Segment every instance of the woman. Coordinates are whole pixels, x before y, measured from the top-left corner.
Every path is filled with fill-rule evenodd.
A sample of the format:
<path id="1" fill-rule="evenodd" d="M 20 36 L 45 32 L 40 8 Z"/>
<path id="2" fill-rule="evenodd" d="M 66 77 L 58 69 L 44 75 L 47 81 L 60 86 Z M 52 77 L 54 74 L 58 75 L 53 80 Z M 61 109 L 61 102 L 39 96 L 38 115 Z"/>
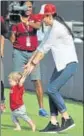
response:
<path id="1" fill-rule="evenodd" d="M 57 15 L 56 7 L 55 6 L 51 4 L 47 4 L 44 9 L 44 23 L 49 26 L 50 26 L 49 32 L 41 44 L 37 49 L 37 51 L 32 57 L 31 62 L 24 66 L 24 68 L 29 75 L 34 68 L 40 61 L 44 57 L 45 53 L 47 53 L 50 49 L 52 52 L 52 53 L 56 68 L 55 68 L 51 78 L 50 82 L 48 86 L 47 93 L 49 97 L 49 102 L 51 117 L 50 121 L 46 128 L 40 131 L 41 132 L 62 132 L 75 126 L 75 124 L 71 116 L 68 114 L 66 106 L 62 97 L 59 91 L 60 91 L 60 88 L 73 76 L 77 69 L 78 61 L 74 45 L 72 32 L 71 32 L 70 28 L 66 25 L 62 18 Z M 60 128 L 56 116 L 58 115 L 58 111 L 61 114 L 62 118 L 62 123 Z"/>

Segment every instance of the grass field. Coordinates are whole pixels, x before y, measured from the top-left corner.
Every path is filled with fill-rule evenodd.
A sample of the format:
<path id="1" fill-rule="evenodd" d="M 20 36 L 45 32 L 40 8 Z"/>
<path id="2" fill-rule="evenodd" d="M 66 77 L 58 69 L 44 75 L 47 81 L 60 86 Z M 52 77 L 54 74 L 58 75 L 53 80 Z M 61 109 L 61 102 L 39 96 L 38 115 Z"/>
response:
<path id="1" fill-rule="evenodd" d="M 35 133 L 33 133 L 27 124 L 22 120 L 20 121 L 22 129 L 20 132 L 17 132 L 13 130 L 14 127 L 12 122 L 11 119 L 9 105 L 9 98 L 8 89 L 5 90 L 6 94 L 5 92 L 6 100 L 6 106 L 7 108 L 5 113 L 1 115 L 1 136 L 51 136 L 49 135 L 54 136 L 54 135 L 59 136 L 83 136 L 83 105 L 80 103 L 75 102 L 68 100 L 66 100 L 66 102 L 68 109 L 69 113 L 71 114 L 75 121 L 76 126 L 70 130 L 66 131 L 65 133 L 57 134 L 49 134 L 39 133 L 39 130 L 44 128 L 48 122 L 49 120 L 49 118 L 42 117 L 38 116 L 38 105 L 36 97 L 36 95 L 32 93 L 25 93 L 24 99 L 27 110 L 27 111 L 31 117 L 35 122 L 37 127 L 37 129 Z M 45 109 L 49 112 L 48 99 L 45 95 L 44 100 Z M 60 117 L 59 120 L 60 122 Z"/>

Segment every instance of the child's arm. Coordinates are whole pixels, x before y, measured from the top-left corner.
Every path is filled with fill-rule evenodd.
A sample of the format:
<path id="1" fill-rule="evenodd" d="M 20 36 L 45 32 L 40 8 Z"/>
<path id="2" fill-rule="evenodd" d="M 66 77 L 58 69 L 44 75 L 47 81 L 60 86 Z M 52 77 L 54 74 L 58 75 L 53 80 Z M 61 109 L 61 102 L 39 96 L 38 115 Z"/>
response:
<path id="1" fill-rule="evenodd" d="M 20 79 L 19 84 L 21 87 L 24 83 L 27 75 L 27 73 L 25 69 L 22 75 L 22 78 Z"/>

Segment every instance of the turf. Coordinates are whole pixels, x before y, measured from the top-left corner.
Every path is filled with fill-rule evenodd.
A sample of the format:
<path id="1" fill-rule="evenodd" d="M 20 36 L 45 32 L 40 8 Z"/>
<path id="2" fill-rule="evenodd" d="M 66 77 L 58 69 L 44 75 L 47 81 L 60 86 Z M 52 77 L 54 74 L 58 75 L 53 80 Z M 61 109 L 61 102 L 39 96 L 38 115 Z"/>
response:
<path id="1" fill-rule="evenodd" d="M 6 103 L 6 112 L 1 115 L 1 136 L 51 136 L 49 135 L 54 136 L 54 135 L 59 136 L 83 136 L 83 104 L 81 103 L 74 102 L 70 100 L 67 100 L 65 101 L 68 108 L 68 111 L 72 116 L 75 122 L 76 126 L 70 130 L 66 131 L 65 133 L 57 134 L 49 134 L 39 133 L 39 130 L 45 127 L 49 120 L 49 118 L 42 117 L 38 116 L 38 105 L 37 101 L 36 96 L 34 93 L 30 93 L 30 92 L 25 93 L 24 99 L 27 110 L 27 111 L 29 115 L 34 121 L 36 123 L 37 129 L 35 133 L 31 131 L 31 128 L 22 120 L 20 120 L 21 125 L 22 129 L 20 132 L 17 132 L 13 130 L 14 126 L 11 120 L 11 114 L 9 106 L 9 93 L 8 89 L 5 89 Z M 45 108 L 49 113 L 48 99 L 46 95 L 44 98 L 44 104 Z M 60 122 L 60 117 L 58 119 Z"/>

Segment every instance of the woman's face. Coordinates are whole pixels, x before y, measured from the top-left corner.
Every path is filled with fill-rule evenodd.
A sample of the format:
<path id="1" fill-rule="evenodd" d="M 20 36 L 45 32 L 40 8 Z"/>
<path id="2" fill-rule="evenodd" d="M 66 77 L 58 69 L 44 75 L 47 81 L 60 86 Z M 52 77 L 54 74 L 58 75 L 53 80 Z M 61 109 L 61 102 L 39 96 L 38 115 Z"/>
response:
<path id="1" fill-rule="evenodd" d="M 32 9 L 33 11 L 32 7 L 32 3 L 30 1 L 26 1 L 28 2 L 25 2 L 24 6 L 25 4 L 28 8 L 27 12 L 26 10 L 26 15 L 31 15 L 32 13 Z"/>
<path id="2" fill-rule="evenodd" d="M 48 26 L 53 24 L 53 19 L 52 15 L 45 15 L 44 20 L 43 20 L 46 26 L 47 25 Z"/>

